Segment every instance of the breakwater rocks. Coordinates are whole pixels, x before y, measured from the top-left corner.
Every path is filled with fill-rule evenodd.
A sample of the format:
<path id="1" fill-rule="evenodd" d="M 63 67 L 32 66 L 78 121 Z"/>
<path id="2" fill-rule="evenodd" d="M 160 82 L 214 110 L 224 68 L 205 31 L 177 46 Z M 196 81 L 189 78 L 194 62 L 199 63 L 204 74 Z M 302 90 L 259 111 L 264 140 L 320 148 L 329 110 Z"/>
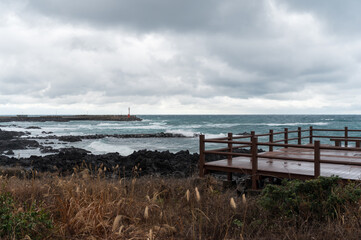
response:
<path id="1" fill-rule="evenodd" d="M 68 116 L 64 115 L 63 116 L 59 115 L 55 116 L 36 116 L 18 115 L 16 116 L 1 116 L 0 118 L 0 122 L 24 121 L 39 122 L 53 121 L 58 122 L 80 121 L 140 121 L 143 120 L 135 116 L 119 115 L 72 115 Z"/>

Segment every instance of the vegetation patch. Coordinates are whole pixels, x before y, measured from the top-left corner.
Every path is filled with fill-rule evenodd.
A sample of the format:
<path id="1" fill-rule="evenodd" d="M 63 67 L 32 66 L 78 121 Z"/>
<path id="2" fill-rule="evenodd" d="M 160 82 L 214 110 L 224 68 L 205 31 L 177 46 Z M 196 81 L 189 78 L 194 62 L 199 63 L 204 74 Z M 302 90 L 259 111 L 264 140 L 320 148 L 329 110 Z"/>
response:
<path id="1" fill-rule="evenodd" d="M 348 207 L 358 204 L 361 194 L 361 189 L 359 184 L 349 182 L 346 184 L 342 183 L 341 179 L 337 177 L 320 177 L 316 179 L 304 181 L 297 180 L 287 181 L 283 181 L 282 185 L 269 185 L 262 191 L 262 195 L 259 200 L 259 204 L 269 213 L 269 216 L 277 218 L 282 217 L 292 218 L 297 217 L 301 217 L 301 219 L 314 220 L 318 220 L 322 221 L 330 219 L 334 219 L 342 215 Z"/>
<path id="2" fill-rule="evenodd" d="M 48 213 L 47 213 L 41 208 L 40 208 L 36 202 L 32 203 L 27 209 L 25 205 L 21 206 L 15 202 L 13 198 L 10 193 L 2 193 L 0 196 L 0 238 L 18 239 L 22 239 L 27 236 L 33 239 L 42 239 L 48 235 L 53 225 Z"/>

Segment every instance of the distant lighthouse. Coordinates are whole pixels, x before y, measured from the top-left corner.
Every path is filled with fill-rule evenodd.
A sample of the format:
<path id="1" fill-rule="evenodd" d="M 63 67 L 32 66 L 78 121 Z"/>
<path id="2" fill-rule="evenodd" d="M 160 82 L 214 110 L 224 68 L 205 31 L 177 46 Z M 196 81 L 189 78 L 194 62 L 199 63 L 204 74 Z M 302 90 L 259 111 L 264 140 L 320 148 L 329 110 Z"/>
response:
<path id="1" fill-rule="evenodd" d="M 130 118 L 130 107 L 128 107 L 128 118 Z"/>

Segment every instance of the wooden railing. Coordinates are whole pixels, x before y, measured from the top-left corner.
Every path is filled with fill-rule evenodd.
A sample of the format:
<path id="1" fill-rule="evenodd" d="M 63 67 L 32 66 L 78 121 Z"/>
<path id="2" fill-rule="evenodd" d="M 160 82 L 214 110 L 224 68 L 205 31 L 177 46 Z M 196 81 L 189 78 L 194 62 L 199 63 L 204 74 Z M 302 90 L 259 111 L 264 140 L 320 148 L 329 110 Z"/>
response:
<path id="1" fill-rule="evenodd" d="M 295 161 L 314 162 L 314 177 L 316 178 L 320 176 L 320 163 L 327 163 L 361 166 L 361 162 L 352 162 L 332 160 L 321 160 L 321 150 L 361 151 L 360 145 L 361 137 L 353 137 L 349 136 L 349 133 L 356 132 L 361 132 L 361 130 L 351 130 L 346 127 L 343 129 L 314 129 L 312 126 L 307 129 L 302 129 L 299 127 L 295 130 L 291 131 L 287 128 L 280 132 L 275 132 L 272 130 L 265 134 L 257 134 L 253 131 L 248 135 L 234 136 L 230 132 L 227 137 L 222 138 L 206 139 L 204 135 L 200 135 L 199 139 L 200 155 L 200 160 L 199 164 L 200 170 L 199 174 L 202 178 L 204 174 L 205 155 L 209 154 L 226 155 L 229 165 L 232 161 L 233 156 L 243 156 L 250 157 L 252 164 L 252 188 L 257 188 L 258 170 L 258 157 L 261 157 L 258 153 L 258 147 L 262 146 L 266 146 L 271 153 L 274 149 L 274 147 L 283 148 L 293 147 L 294 148 L 298 148 L 313 149 L 314 154 L 314 158 L 312 159 L 266 155 L 262 155 L 261 158 L 280 159 L 291 161 Z M 206 150 L 205 144 L 207 143 L 227 144 L 227 147 L 210 150 Z M 335 140 L 335 146 L 327 145 L 321 145 L 320 140 L 314 140 L 317 139 L 322 139 L 326 138 Z M 322 135 L 318 132 L 343 132 L 341 136 Z M 234 152 L 235 149 L 239 149 L 242 148 L 250 148 L 250 153 L 240 153 Z M 258 138 L 267 137 L 268 136 L 268 142 L 260 142 Z M 348 142 L 355 142 L 356 147 L 348 147 Z M 302 144 L 302 139 L 307 139 L 309 140 L 307 144 Z M 345 147 L 341 147 L 340 143 L 341 141 L 345 142 Z M 228 179 L 232 179 L 232 173 L 228 173 Z M 275 136 L 281 136 L 281 139 L 275 140 Z M 290 141 L 297 141 L 297 144 L 291 144 Z M 294 135 L 297 134 L 296 137 L 290 137 L 290 135 Z M 302 135 L 302 133 L 306 133 L 306 135 Z"/>

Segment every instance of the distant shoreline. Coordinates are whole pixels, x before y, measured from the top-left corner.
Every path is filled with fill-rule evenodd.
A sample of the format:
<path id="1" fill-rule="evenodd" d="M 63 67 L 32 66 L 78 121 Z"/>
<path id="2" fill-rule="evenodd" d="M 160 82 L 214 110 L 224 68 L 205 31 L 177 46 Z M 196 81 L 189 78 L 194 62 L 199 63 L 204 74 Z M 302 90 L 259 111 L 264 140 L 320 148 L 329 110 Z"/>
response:
<path id="1" fill-rule="evenodd" d="M 20 122 L 41 122 L 52 121 L 59 122 L 80 121 L 142 121 L 142 119 L 135 116 L 129 115 L 131 116 L 125 115 L 61 115 L 38 116 L 19 115 L 15 116 L 0 116 L 0 122 L 13 122 L 11 121 Z"/>

